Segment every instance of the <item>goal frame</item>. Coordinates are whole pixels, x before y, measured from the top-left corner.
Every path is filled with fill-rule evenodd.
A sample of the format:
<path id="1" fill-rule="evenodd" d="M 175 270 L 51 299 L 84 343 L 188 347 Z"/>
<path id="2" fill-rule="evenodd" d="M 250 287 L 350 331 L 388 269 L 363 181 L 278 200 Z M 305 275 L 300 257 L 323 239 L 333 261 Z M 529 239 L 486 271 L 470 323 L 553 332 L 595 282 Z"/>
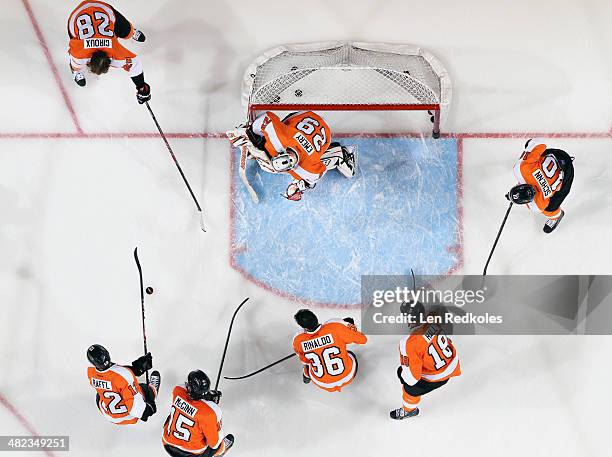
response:
<path id="1" fill-rule="evenodd" d="M 405 44 L 372 43 L 358 42 L 344 42 L 337 41 L 287 45 L 279 46 L 263 53 L 255 59 L 247 69 L 244 76 L 242 88 L 242 99 L 248 121 L 253 121 L 259 112 L 266 111 L 301 111 L 305 110 L 320 111 L 432 111 L 433 117 L 432 138 L 439 138 L 442 119 L 445 119 L 450 107 L 452 92 L 451 82 L 448 73 L 441 63 L 434 55 L 418 46 Z M 254 103 L 251 99 L 256 74 L 260 67 L 275 57 L 285 52 L 304 53 L 329 50 L 347 45 L 353 46 L 367 51 L 382 52 L 404 56 L 415 56 L 422 57 L 429 65 L 429 69 L 435 73 L 440 85 L 440 94 L 437 103 L 275 103 Z M 353 68 L 366 70 L 371 69 L 365 66 L 357 66 Z"/>

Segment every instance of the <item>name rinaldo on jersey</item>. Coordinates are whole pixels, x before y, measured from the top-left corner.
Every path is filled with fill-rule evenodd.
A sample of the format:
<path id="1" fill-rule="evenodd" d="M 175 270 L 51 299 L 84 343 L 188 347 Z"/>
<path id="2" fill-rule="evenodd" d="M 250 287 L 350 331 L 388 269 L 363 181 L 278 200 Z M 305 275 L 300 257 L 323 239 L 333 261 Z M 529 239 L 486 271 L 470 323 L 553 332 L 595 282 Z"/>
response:
<path id="1" fill-rule="evenodd" d="M 331 334 L 325 335 L 320 337 L 305 341 L 301 343 L 303 352 L 307 352 L 321 347 L 333 344 L 334 342 L 333 336 Z"/>

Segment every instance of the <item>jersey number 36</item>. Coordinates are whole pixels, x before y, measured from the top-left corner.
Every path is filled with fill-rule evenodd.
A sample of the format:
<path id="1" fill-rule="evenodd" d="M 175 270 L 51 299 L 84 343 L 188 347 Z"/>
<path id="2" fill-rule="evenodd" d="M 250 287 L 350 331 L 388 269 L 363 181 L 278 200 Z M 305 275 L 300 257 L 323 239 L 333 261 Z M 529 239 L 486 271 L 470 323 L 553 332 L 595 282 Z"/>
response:
<path id="1" fill-rule="evenodd" d="M 340 354 L 340 349 L 334 346 L 332 346 L 323 350 L 320 357 L 315 353 L 307 353 L 303 355 L 311 361 L 311 369 L 313 373 L 317 378 L 321 378 L 326 372 L 330 375 L 335 376 L 342 374 L 344 372 L 345 368 L 342 358 L 336 356 Z"/>

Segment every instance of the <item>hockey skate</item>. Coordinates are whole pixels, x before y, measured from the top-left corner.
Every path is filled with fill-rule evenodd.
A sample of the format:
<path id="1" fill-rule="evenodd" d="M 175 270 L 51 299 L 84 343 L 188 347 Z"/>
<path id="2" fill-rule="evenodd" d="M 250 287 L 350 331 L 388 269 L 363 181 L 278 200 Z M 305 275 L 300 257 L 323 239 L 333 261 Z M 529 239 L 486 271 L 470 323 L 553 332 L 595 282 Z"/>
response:
<path id="1" fill-rule="evenodd" d="M 80 87 L 84 87 L 86 84 L 86 80 L 85 76 L 82 72 L 78 71 L 80 72 L 75 72 L 73 77 L 76 84 L 80 86 Z"/>
<path id="2" fill-rule="evenodd" d="M 401 420 L 412 417 L 416 416 L 419 414 L 419 410 L 420 409 L 416 408 L 411 411 L 407 411 L 403 408 L 397 408 L 399 409 L 392 410 L 390 413 L 390 417 L 395 420 Z"/>
<path id="3" fill-rule="evenodd" d="M 155 390 L 156 394 L 158 393 L 161 385 L 161 376 L 159 371 L 156 370 L 151 373 L 150 380 L 150 384 Z"/>
<path id="4" fill-rule="evenodd" d="M 229 434 L 224 437 L 223 442 L 225 446 L 225 448 L 224 452 L 219 455 L 218 457 L 222 457 L 223 456 L 230 450 L 234 443 L 235 439 L 233 435 L 234 434 Z"/>
<path id="5" fill-rule="evenodd" d="M 133 31 L 132 39 L 137 42 L 145 42 L 146 38 L 146 37 L 143 32 L 135 28 L 134 29 L 134 33 Z"/>
<path id="6" fill-rule="evenodd" d="M 554 231 L 561 221 L 565 214 L 563 210 L 561 210 L 561 212 L 558 218 L 556 219 L 548 219 L 543 228 L 543 231 L 547 234 L 552 233 L 550 232 Z"/>

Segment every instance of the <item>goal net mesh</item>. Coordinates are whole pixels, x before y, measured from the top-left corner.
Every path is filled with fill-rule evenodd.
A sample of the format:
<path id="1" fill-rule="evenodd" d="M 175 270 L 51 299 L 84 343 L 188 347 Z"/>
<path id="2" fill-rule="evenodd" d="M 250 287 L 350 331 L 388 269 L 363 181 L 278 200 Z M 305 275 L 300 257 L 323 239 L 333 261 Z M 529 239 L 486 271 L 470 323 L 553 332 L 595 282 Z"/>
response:
<path id="1" fill-rule="evenodd" d="M 284 45 L 262 54 L 247 69 L 243 84 L 243 103 L 248 114 L 257 109 L 274 109 L 275 105 L 283 109 L 306 109 L 313 106 L 331 110 L 337 109 L 416 110 L 421 109 L 440 110 L 444 116 L 450 106 L 451 84 L 447 73 L 436 57 L 416 46 L 350 42 L 346 43 L 333 42 L 298 45 Z"/>

